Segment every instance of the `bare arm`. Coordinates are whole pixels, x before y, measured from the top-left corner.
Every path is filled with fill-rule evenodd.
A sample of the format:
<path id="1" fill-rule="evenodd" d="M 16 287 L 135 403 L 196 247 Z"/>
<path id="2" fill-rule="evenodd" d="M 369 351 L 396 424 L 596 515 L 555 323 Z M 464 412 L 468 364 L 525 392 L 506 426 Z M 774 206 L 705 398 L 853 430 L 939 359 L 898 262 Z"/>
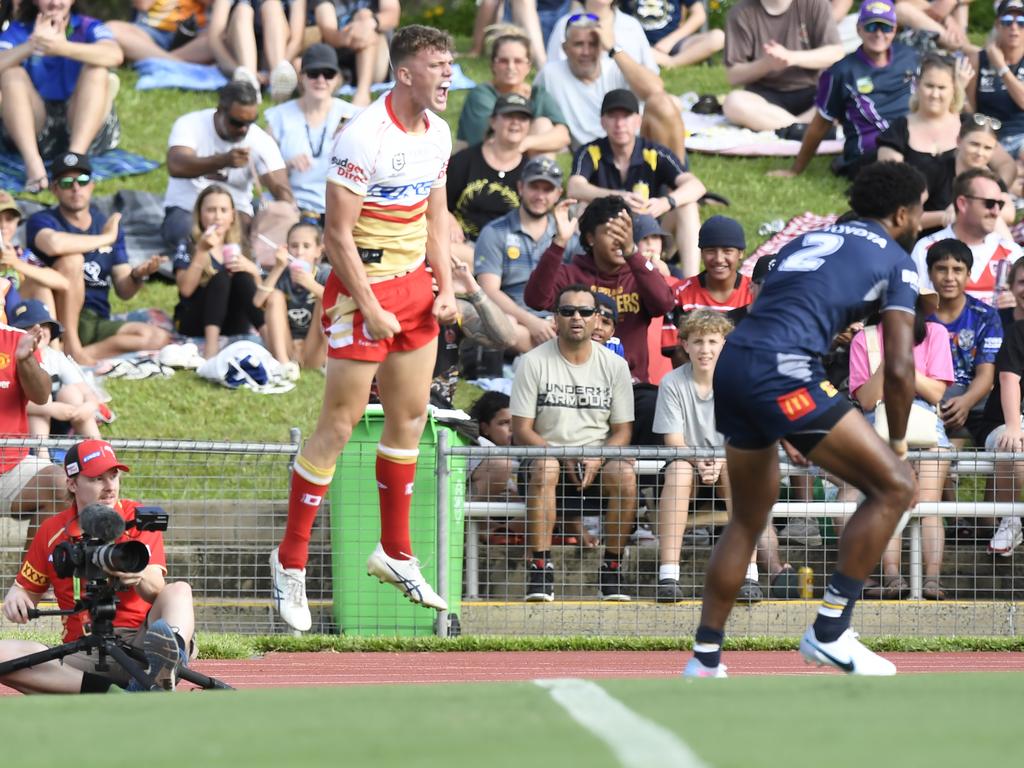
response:
<path id="1" fill-rule="evenodd" d="M 604 446 L 609 447 L 620 447 L 630 445 L 632 433 L 633 422 L 622 422 L 624 423 L 611 424 L 609 437 L 604 441 Z"/>
<path id="2" fill-rule="evenodd" d="M 833 124 L 820 114 L 816 112 L 804 135 L 800 149 L 791 169 L 792 175 L 798 175 L 802 173 L 815 155 L 820 144 Z"/>
<path id="3" fill-rule="evenodd" d="M 67 278 L 56 270 L 51 268 L 34 265 L 20 259 L 12 246 L 6 245 L 3 249 L 0 258 L 0 265 L 10 268 L 20 274 L 23 279 L 31 280 L 52 291 L 65 291 L 71 286 Z"/>
<path id="4" fill-rule="evenodd" d="M 571 140 L 570 134 L 567 126 L 563 124 L 554 124 L 551 130 L 541 133 L 527 135 L 520 144 L 520 149 L 525 153 L 556 153 L 569 145 Z M 457 142 L 465 146 L 465 142 Z"/>
<path id="5" fill-rule="evenodd" d="M 37 324 L 19 338 L 15 352 L 17 377 L 19 385 L 31 402 L 42 405 L 49 401 L 51 393 L 51 380 L 49 374 L 41 367 L 36 355 L 42 332 Z"/>
<path id="6" fill-rule="evenodd" d="M 114 68 L 121 66 L 124 60 L 124 54 L 119 45 L 113 40 L 101 40 L 91 43 L 76 43 L 63 40 L 55 44 L 49 55 L 59 56 L 78 61 L 84 64 L 101 67 Z"/>
<path id="7" fill-rule="evenodd" d="M 513 444 L 523 446 L 534 446 L 545 447 L 549 444 L 534 430 L 535 420 L 536 419 L 512 415 Z"/>
<path id="8" fill-rule="evenodd" d="M 32 46 L 30 42 L 26 42 L 0 53 L 0 72 L 15 66 L 18 66 L 33 55 Z"/>
<path id="9" fill-rule="evenodd" d="M 842 46 L 838 44 L 834 45 L 828 45 L 813 49 L 790 51 L 789 56 L 789 65 L 811 70 L 819 70 L 827 68 L 841 59 L 844 54 Z"/>
<path id="10" fill-rule="evenodd" d="M 740 86 L 760 80 L 769 74 L 778 70 L 780 66 L 771 57 L 763 56 L 752 61 L 736 63 L 726 69 L 726 74 L 729 84 L 733 86 Z"/>
<path id="11" fill-rule="evenodd" d="M 296 202 L 291 188 L 286 168 L 278 170 L 266 173 L 259 177 L 262 184 L 269 191 L 275 200 L 292 203 Z"/>
<path id="12" fill-rule="evenodd" d="M 74 254 L 82 254 L 113 245 L 117 238 L 117 230 L 116 225 L 110 233 L 105 226 L 104 231 L 96 235 L 86 235 L 61 232 L 51 229 L 43 229 L 37 234 L 33 245 L 34 249 L 51 257 L 57 257 Z M 114 214 L 110 217 L 119 216 Z"/>
<path id="13" fill-rule="evenodd" d="M 649 69 L 638 62 L 630 56 L 628 52 L 618 48 L 613 60 L 619 67 L 631 89 L 640 101 L 645 101 L 655 94 L 664 91 L 664 84 L 660 77 Z"/>
<path id="14" fill-rule="evenodd" d="M 167 171 L 169 176 L 180 178 L 196 178 L 217 172 L 226 167 L 230 164 L 229 153 L 223 153 L 200 158 L 192 148 L 178 145 L 170 147 L 167 153 Z"/>
<path id="15" fill-rule="evenodd" d="M 571 175 L 568 181 L 566 192 L 567 196 L 588 203 L 598 198 L 610 195 L 617 195 L 621 194 L 621 190 L 614 190 L 602 188 L 589 182 L 584 176 L 578 175 Z"/>
<path id="16" fill-rule="evenodd" d="M 452 307 L 454 307 L 454 294 L 452 281 L 451 262 L 450 218 L 447 208 L 447 195 L 446 186 L 431 189 L 426 213 L 428 233 L 426 251 L 427 259 L 438 287 L 439 296 L 447 294 L 450 298 Z"/>

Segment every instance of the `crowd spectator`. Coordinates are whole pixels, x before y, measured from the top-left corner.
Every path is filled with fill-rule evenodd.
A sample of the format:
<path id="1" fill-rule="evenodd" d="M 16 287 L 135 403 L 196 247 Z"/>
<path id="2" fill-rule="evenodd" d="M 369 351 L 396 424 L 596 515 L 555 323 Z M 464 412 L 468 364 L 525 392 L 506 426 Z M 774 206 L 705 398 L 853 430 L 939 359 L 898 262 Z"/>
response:
<path id="1" fill-rule="evenodd" d="M 952 191 L 955 214 L 952 224 L 918 241 L 911 255 L 917 265 L 922 287 L 930 287 L 927 277 L 930 271 L 926 264 L 927 253 L 935 243 L 951 238 L 957 239 L 968 246 L 973 256 L 967 277 L 966 290 L 971 296 L 988 303 L 993 302 L 998 261 L 1007 260 L 1011 263 L 1020 258 L 1022 252 L 1020 246 L 1000 234 L 997 230 L 1005 200 L 996 175 L 985 167 L 966 170 L 955 178 Z M 1003 295 L 1004 306 L 1012 306 L 1012 296 Z"/>
<path id="2" fill-rule="evenodd" d="M 482 289 L 515 323 L 516 351 L 523 352 L 554 337 L 554 329 L 547 317 L 551 307 L 544 307 L 540 310 L 531 310 L 525 302 L 524 293 L 527 282 L 556 233 L 556 221 L 553 213 L 563 189 L 563 174 L 556 162 L 545 156 L 530 159 L 523 169 L 517 190 L 520 202 L 518 208 L 492 222 L 483 228 L 475 245 L 474 270 Z M 570 203 L 559 204 L 567 209 Z"/>
<path id="3" fill-rule="evenodd" d="M 482 143 L 472 145 L 456 153 L 451 157 L 448 168 L 447 205 L 451 216 L 452 256 L 465 263 L 472 263 L 474 252 L 473 244 L 484 226 L 519 206 L 518 182 L 527 158 L 521 146 L 527 136 L 532 112 L 529 101 L 518 93 L 509 93 L 496 99 L 487 136 Z"/>
<path id="4" fill-rule="evenodd" d="M 113 106 L 119 83 L 109 70 L 123 64 L 123 53 L 108 26 L 97 19 L 72 12 L 73 0 L 23 0 L 17 6 L 16 16 L 0 34 L 0 82 L 3 143 L 20 154 L 25 165 L 25 191 L 36 194 L 49 186 L 44 160 L 66 151 L 78 154 L 100 154 L 116 146 L 120 135 L 120 128 Z"/>
<path id="5" fill-rule="evenodd" d="M 1000 144 L 1016 159 L 1024 145 L 1024 83 L 1021 79 L 1024 75 L 1024 0 L 1004 0 L 997 6 L 995 27 L 985 47 L 968 53 L 975 72 L 967 90 L 972 109 L 999 121 L 998 135 Z"/>
<path id="6" fill-rule="evenodd" d="M 896 18 L 892 5 L 886 0 L 864 0 L 858 19 L 857 33 L 862 43 L 857 49 L 829 67 L 820 77 L 814 99 L 814 110 L 802 139 L 801 148 L 790 169 L 772 171 L 769 175 L 796 176 L 804 171 L 836 121 L 842 125 L 845 139 L 843 154 L 832 165 L 834 172 L 854 177 L 862 166 L 874 160 L 877 141 L 896 119 L 906 115 L 909 105 L 912 78 L 918 66 L 918 54 L 914 49 L 895 42 Z"/>
<path id="7" fill-rule="evenodd" d="M 946 328 L 938 322 L 925 322 L 933 308 L 934 295 L 921 294 L 917 300 L 914 331 L 915 387 L 914 405 L 933 413 L 954 379 L 953 362 Z M 869 421 L 873 423 L 877 404 L 883 400 L 884 356 L 883 333 L 878 325 L 872 325 L 859 332 L 852 340 L 850 351 L 849 389 L 858 402 Z M 924 570 L 923 596 L 927 599 L 941 600 L 946 597 L 940 581 L 945 537 L 942 518 L 938 515 L 926 515 L 921 517 Z M 891 539 L 882 556 L 882 583 L 876 587 L 866 587 L 864 595 L 892 599 L 902 598 L 908 587 L 900 571 L 901 537 L 897 535 Z M 918 478 L 918 502 L 936 502 L 941 501 L 949 461 L 919 460 L 912 463 Z M 942 420 L 935 417 L 936 447 L 941 450 L 952 448 Z M 842 528 L 846 520 L 836 520 L 837 527 Z"/>
<path id="8" fill-rule="evenodd" d="M 738 221 L 725 216 L 717 215 L 710 218 L 701 225 L 698 236 L 698 244 L 701 259 L 705 266 L 705 270 L 695 276 L 675 282 L 673 289 L 675 304 L 683 314 L 702 309 L 726 312 L 749 305 L 753 299 L 750 279 L 738 272 L 746 248 L 745 233 Z"/>
<path id="9" fill-rule="evenodd" d="M 232 82 L 220 89 L 217 107 L 187 113 L 174 121 L 168 141 L 167 163 L 168 183 L 164 198 L 165 216 L 161 233 L 170 252 L 190 234 L 194 209 L 199 193 L 212 183 L 219 183 L 229 190 L 239 217 L 242 234 L 246 237 L 253 212 L 253 184 L 257 179 L 276 200 L 294 203 L 286 166 L 275 140 L 256 124 L 258 113 L 258 91 L 245 82 Z"/>
<path id="10" fill-rule="evenodd" d="M 685 132 L 678 100 L 666 92 L 661 78 L 612 40 L 607 40 L 607 30 L 599 25 L 592 14 L 575 14 L 567 25 L 564 45 L 566 60 L 552 60 L 539 72 L 536 82 L 544 86 L 562 108 L 567 120 L 573 148 L 597 139 L 603 134 L 599 107 L 606 92 L 620 88 L 632 91 L 643 104 L 643 119 L 640 132 L 645 138 L 667 147 L 679 158 L 685 158 Z"/>
<path id="11" fill-rule="evenodd" d="M 697 233 L 700 223 L 698 202 L 706 192 L 704 185 L 670 149 L 639 136 L 641 121 L 638 99 L 631 91 L 615 88 L 603 97 L 601 105 L 601 125 L 606 135 L 579 148 L 576 153 L 567 189 L 568 196 L 584 203 L 612 194 L 622 194 L 634 215 L 646 214 L 662 220 L 674 231 L 684 275 L 696 274 L 699 268 Z"/>
<path id="12" fill-rule="evenodd" d="M 997 173 L 1004 201 L 1001 217 L 1001 225 L 996 228 L 1008 239 L 1012 239 L 1010 228 L 1016 219 L 1016 209 L 1013 198 L 1010 193 L 1011 185 L 1015 185 L 1018 173 L 1017 163 L 998 143 L 995 127 L 999 122 L 979 113 L 964 116 L 957 146 L 954 177 L 972 168 L 988 168 Z"/>
<path id="13" fill-rule="evenodd" d="M 996 358 L 994 386 L 974 435 L 975 441 L 989 451 L 1024 453 L 1024 411 L 1022 407 L 1024 388 L 1024 323 L 1017 321 L 1008 327 L 1004 341 Z M 993 501 L 1014 503 L 1019 502 L 1019 492 L 1024 482 L 1024 461 L 1001 461 L 996 463 L 993 488 Z M 988 545 L 988 552 L 1008 558 L 1023 540 L 1021 515 L 1008 515 L 1002 517 Z"/>
<path id="14" fill-rule="evenodd" d="M 48 437 L 51 433 L 51 422 L 58 422 L 70 427 L 76 435 L 96 438 L 100 436 L 97 420 L 103 406 L 91 386 L 87 383 L 80 367 L 64 353 L 50 345 L 52 341 L 59 341 L 63 328 L 51 315 L 44 304 L 36 300 L 28 300 L 15 307 L 10 318 L 10 326 L 27 331 L 37 324 L 42 331 L 38 348 L 41 354 L 40 364 L 51 380 L 51 396 L 48 402 L 42 404 L 30 402 L 28 406 L 29 433 L 34 437 Z M 103 411 L 110 417 L 109 408 Z"/>
<path id="15" fill-rule="evenodd" d="M 175 252 L 173 267 L 179 298 L 174 314 L 175 328 L 188 337 L 204 337 L 204 354 L 208 359 L 218 353 L 222 336 L 249 334 L 254 327 L 266 338 L 265 317 L 263 310 L 254 303 L 261 271 L 246 254 L 241 238 L 240 219 L 235 209 L 231 193 L 222 185 L 212 184 L 201 191 L 196 199 L 190 236 L 182 240 Z"/>
<path id="16" fill-rule="evenodd" d="M 53 268 L 67 280 L 69 289 L 55 293 L 57 317 L 64 327 L 64 350 L 81 365 L 92 365 L 101 359 L 139 350 L 157 350 L 169 343 L 170 335 L 162 329 L 146 322 L 112 320 L 109 293 L 112 286 L 118 298 L 129 299 L 136 295 L 148 277 L 159 269 L 162 257 L 154 256 L 133 267 L 129 264 L 118 212 L 106 217 L 92 202 L 95 186 L 90 158 L 70 152 L 53 161 L 51 191 L 57 199 L 57 206 L 34 213 L 26 223 L 26 243 L 35 256 L 47 266 Z"/>
<path id="17" fill-rule="evenodd" d="M 15 199 L 7 191 L 0 191 L 0 277 L 7 278 L 22 299 L 36 298 L 48 306 L 51 312 L 55 312 L 54 292 L 67 291 L 69 284 L 68 279 L 55 270 L 44 265 L 31 253 L 15 242 L 16 233 L 22 218 L 22 213 Z"/>
<path id="18" fill-rule="evenodd" d="M 970 248 L 961 241 L 950 238 L 934 242 L 926 257 L 927 276 L 939 297 L 938 309 L 928 319 L 942 324 L 947 329 L 953 362 L 954 382 L 946 391 L 939 411 L 950 439 L 965 438 L 978 431 L 978 424 L 994 381 L 994 363 L 1003 339 L 1002 325 L 995 309 L 971 295 L 966 289 L 975 262 Z"/>
<path id="19" fill-rule="evenodd" d="M 283 366 L 287 377 L 298 379 L 298 368 L 320 368 L 326 360 L 326 337 L 321 330 L 322 300 L 330 266 L 323 263 L 324 248 L 322 230 L 315 224 L 301 222 L 292 226 L 288 232 L 286 244 L 276 250 L 274 264 L 256 287 L 254 305 L 263 310 L 266 324 L 266 341 L 268 349 Z"/>
<path id="20" fill-rule="evenodd" d="M 502 95 L 517 94 L 529 99 L 532 115 L 528 134 L 521 143 L 520 149 L 528 154 L 554 153 L 562 150 L 570 144 L 569 130 L 561 106 L 541 84 L 527 82 L 531 67 L 529 40 L 519 29 L 504 28 L 497 32 L 490 46 L 490 68 L 493 76 L 490 82 L 480 83 L 467 94 L 458 122 L 456 148 L 461 149 L 470 144 L 478 144 L 484 140 L 497 99 Z"/>
<path id="21" fill-rule="evenodd" d="M 653 72 L 658 73 L 658 64 L 652 47 L 643 28 L 637 19 L 617 8 L 615 0 L 581 0 L 579 9 L 573 8 L 570 12 L 558 19 L 547 42 L 547 56 L 549 61 L 565 60 L 566 54 L 563 45 L 567 38 L 566 31 L 572 19 L 585 18 L 595 22 L 601 30 L 603 48 L 607 49 L 616 44 L 621 47 L 635 60 Z"/>
<path id="22" fill-rule="evenodd" d="M 622 358 L 591 339 L 596 319 L 596 303 L 593 293 L 585 284 L 564 285 L 556 294 L 556 337 L 523 355 L 513 381 L 511 400 L 513 442 L 525 446 L 629 446 L 633 417 L 633 398 L 628 367 Z M 520 469 L 520 492 L 527 502 L 528 577 L 526 601 L 550 601 L 554 599 L 554 566 L 550 556 L 559 500 L 586 492 L 592 486 L 599 487 L 607 509 L 602 524 L 605 546 L 599 579 L 600 594 L 603 600 L 624 601 L 632 598 L 622 578 L 622 559 L 635 516 L 637 487 L 634 462 L 618 458 L 567 460 L 546 457 L 522 462 Z"/>
<path id="23" fill-rule="evenodd" d="M 729 85 L 743 89 L 730 91 L 723 104 L 723 113 L 733 124 L 759 131 L 784 129 L 796 123 L 807 124 L 814 115 L 815 96 L 819 73 L 839 60 L 844 54 L 828 0 L 742 0 L 729 10 L 726 22 L 724 61 Z"/>
<path id="24" fill-rule="evenodd" d="M 127 61 L 138 61 L 149 58 L 169 59 L 202 64 L 213 61 L 213 54 L 206 28 L 207 20 L 206 11 L 209 3 L 203 0 L 133 0 L 134 16 L 133 21 L 112 20 L 107 22 Z"/>
<path id="25" fill-rule="evenodd" d="M 721 314 L 705 310 L 690 315 L 679 328 L 679 344 L 684 347 L 689 361 L 666 375 L 659 384 L 653 431 L 662 436 L 664 445 L 679 448 L 722 448 L 725 440 L 715 427 L 712 380 L 717 359 L 733 324 Z M 680 459 L 669 461 L 664 470 L 663 483 L 658 503 L 659 566 L 656 598 L 658 602 L 678 603 L 686 597 L 679 584 L 681 547 L 688 514 L 688 507 L 697 484 L 712 488 L 715 496 L 729 504 L 729 481 L 724 459 L 709 458 L 692 461 Z M 740 601 L 755 602 L 763 599 L 754 551 L 739 596 Z"/>
<path id="26" fill-rule="evenodd" d="M 953 59 L 931 53 L 922 60 L 910 101 L 910 114 L 896 118 L 877 140 L 877 158 L 882 161 L 906 162 L 921 171 L 929 183 L 922 221 L 922 235 L 927 235 L 951 224 L 955 215 L 952 197 L 953 180 L 956 174 L 956 155 L 962 122 L 960 116 L 964 104 L 963 83 Z"/>
<path id="27" fill-rule="evenodd" d="M 1004 334 L 1004 341 L 1012 325 L 1019 320 L 1024 320 L 1024 260 L 1017 260 L 1010 269 L 1007 275 L 1005 290 L 1014 298 L 1014 305 L 1010 307 L 1005 307 L 999 310 L 999 314 Z"/>
<path id="28" fill-rule="evenodd" d="M 613 195 L 594 200 L 579 219 L 579 243 L 583 250 L 568 263 L 562 262 L 565 248 L 578 223 L 570 218 L 567 206 L 557 205 L 554 212 L 558 231 L 526 283 L 524 294 L 525 303 L 536 310 L 551 309 L 563 289 L 569 284 L 585 284 L 595 293 L 607 293 L 615 299 L 618 309 L 617 335 L 621 338 L 632 377 L 637 382 L 649 382 L 647 333 L 652 318 L 664 315 L 673 307 L 672 293 L 666 281 L 634 244 L 632 216 L 623 197 Z"/>
<path id="29" fill-rule="evenodd" d="M 639 21 L 654 52 L 656 62 L 662 67 L 668 68 L 687 66 L 703 62 L 724 48 L 725 40 L 724 30 L 718 29 L 706 29 L 708 18 L 704 3 L 698 0 L 662 0 L 653 3 L 642 0 L 621 0 L 619 6 L 623 12 L 632 16 Z"/>
<path id="30" fill-rule="evenodd" d="M 0 368 L 0 434 L 12 437 L 25 437 L 29 435 L 27 408 L 29 403 L 45 404 L 50 398 L 50 377 L 40 364 L 42 354 L 39 347 L 45 333 L 41 328 L 33 327 L 26 331 L 0 325 L 0 353 L 11 362 Z M 56 511 L 65 503 L 65 492 L 59 468 L 46 460 L 30 454 L 27 447 L 1 447 L 0 452 L 0 514 L 29 519 L 29 541 L 43 517 Z"/>
<path id="31" fill-rule="evenodd" d="M 970 48 L 971 44 L 967 36 L 968 26 L 968 10 L 972 1 L 961 2 L 957 0 L 899 0 L 895 5 L 900 26 L 926 34 L 944 49 L 953 51 Z"/>
<path id="32" fill-rule="evenodd" d="M 349 73 L 348 81 L 356 87 L 351 102 L 356 107 L 366 107 L 371 101 L 371 85 L 387 80 L 390 65 L 389 52 L 389 38 L 399 23 L 401 10 L 399 0 L 310 0 L 313 4 L 313 17 L 322 41 L 337 50 L 342 69 Z"/>
<path id="33" fill-rule="evenodd" d="M 340 71 L 336 52 L 327 44 L 314 44 L 303 53 L 301 64 L 301 97 L 267 109 L 264 114 L 270 135 L 277 144 L 287 169 L 288 181 L 303 220 L 322 225 L 325 212 L 325 180 L 330 164 L 330 152 L 334 137 L 346 121 L 359 111 L 348 102 L 332 96 L 340 85 Z"/>

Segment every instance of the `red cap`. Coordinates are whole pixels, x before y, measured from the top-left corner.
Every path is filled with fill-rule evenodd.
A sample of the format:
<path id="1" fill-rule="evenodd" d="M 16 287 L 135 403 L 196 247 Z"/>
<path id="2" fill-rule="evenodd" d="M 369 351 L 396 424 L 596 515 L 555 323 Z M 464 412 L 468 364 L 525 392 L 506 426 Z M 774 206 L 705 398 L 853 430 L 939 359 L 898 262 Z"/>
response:
<path id="1" fill-rule="evenodd" d="M 119 462 L 111 445 L 106 441 L 95 439 L 89 439 L 81 442 L 73 446 L 66 454 L 64 464 L 66 475 L 72 477 L 82 474 L 88 477 L 97 477 L 114 468 L 127 472 L 129 468 Z"/>

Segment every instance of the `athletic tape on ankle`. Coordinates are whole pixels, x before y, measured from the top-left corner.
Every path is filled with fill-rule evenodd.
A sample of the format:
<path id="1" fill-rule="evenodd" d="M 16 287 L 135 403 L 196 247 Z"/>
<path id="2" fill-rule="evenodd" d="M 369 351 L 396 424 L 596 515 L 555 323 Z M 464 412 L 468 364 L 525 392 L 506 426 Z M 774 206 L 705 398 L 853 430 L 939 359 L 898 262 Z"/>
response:
<path id="1" fill-rule="evenodd" d="M 319 467 L 311 463 L 300 454 L 296 459 L 294 467 L 294 472 L 304 479 L 313 484 L 326 486 L 330 484 L 334 475 L 334 467 L 326 468 Z"/>
<path id="2" fill-rule="evenodd" d="M 402 449 L 390 447 L 383 444 L 379 443 L 377 447 L 377 457 L 393 462 L 401 464 L 411 464 L 417 461 L 419 449 Z"/>

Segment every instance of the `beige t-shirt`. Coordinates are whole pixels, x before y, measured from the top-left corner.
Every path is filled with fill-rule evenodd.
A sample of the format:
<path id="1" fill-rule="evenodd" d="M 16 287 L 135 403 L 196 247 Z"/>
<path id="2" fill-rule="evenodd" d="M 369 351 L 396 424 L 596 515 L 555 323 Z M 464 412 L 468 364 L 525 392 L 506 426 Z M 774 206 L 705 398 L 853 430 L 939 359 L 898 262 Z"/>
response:
<path id="1" fill-rule="evenodd" d="M 790 50 L 809 50 L 840 43 L 839 33 L 831 14 L 831 7 L 828 0 L 794 0 L 788 9 L 778 16 L 769 15 L 759 0 L 741 0 L 727 15 L 724 63 L 727 68 L 735 64 L 751 62 L 764 57 L 763 45 L 773 40 Z M 820 71 L 794 67 L 788 67 L 756 81 L 757 86 L 782 92 L 789 92 L 817 86 Z"/>
<path id="2" fill-rule="evenodd" d="M 513 381 L 510 408 L 512 416 L 534 419 L 534 430 L 551 445 L 570 446 L 601 444 L 608 438 L 612 424 L 628 423 L 634 421 L 634 405 L 630 373 L 625 359 L 596 342 L 592 342 L 592 353 L 586 362 L 578 365 L 569 363 L 560 353 L 556 339 L 551 339 L 523 355 Z"/>

